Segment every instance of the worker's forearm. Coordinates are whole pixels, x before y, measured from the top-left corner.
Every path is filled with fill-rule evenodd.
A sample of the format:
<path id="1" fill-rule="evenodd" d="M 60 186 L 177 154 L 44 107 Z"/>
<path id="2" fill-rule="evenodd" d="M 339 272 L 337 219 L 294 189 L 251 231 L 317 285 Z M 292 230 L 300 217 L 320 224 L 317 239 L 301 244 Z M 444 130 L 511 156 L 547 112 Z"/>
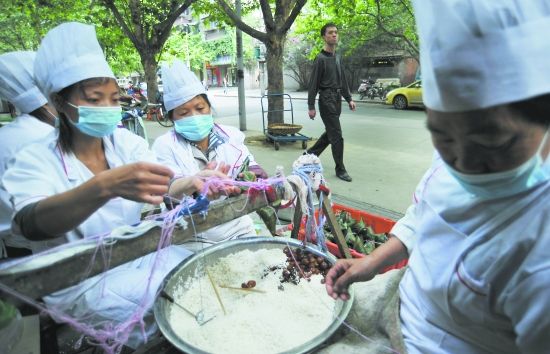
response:
<path id="1" fill-rule="evenodd" d="M 37 205 L 33 214 L 36 226 L 45 234 L 55 237 L 74 229 L 108 201 L 112 197 L 106 188 L 103 188 L 102 183 L 96 176 L 85 183 L 69 191 L 55 195 L 40 201 Z M 32 235 L 26 235 L 27 237 L 32 239 Z"/>
<path id="2" fill-rule="evenodd" d="M 376 273 L 379 273 L 379 271 L 386 267 L 394 264 L 408 257 L 407 249 L 403 243 L 395 236 L 391 236 L 388 241 L 383 244 L 374 250 L 369 256 L 369 261 L 376 270 Z"/>
<path id="3" fill-rule="evenodd" d="M 350 103 L 348 102 L 352 101 L 352 97 L 350 92 L 349 87 L 346 76 L 344 71 L 343 69 L 341 74 L 342 76 L 342 85 L 341 89 L 342 91 L 342 95 L 346 101 L 346 102 Z"/>

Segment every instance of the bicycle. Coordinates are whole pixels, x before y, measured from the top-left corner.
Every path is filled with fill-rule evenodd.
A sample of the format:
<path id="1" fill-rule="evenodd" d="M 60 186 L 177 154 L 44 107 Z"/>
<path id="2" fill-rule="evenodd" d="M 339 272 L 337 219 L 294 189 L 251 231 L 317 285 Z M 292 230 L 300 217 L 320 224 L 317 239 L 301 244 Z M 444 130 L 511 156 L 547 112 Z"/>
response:
<path id="1" fill-rule="evenodd" d="M 164 114 L 162 104 L 153 104 L 151 103 L 147 105 L 147 112 L 146 114 L 147 120 L 153 120 L 154 116 L 154 120 L 158 122 L 161 126 L 166 127 L 171 127 L 173 126 L 173 122 L 169 119 L 167 115 Z"/>

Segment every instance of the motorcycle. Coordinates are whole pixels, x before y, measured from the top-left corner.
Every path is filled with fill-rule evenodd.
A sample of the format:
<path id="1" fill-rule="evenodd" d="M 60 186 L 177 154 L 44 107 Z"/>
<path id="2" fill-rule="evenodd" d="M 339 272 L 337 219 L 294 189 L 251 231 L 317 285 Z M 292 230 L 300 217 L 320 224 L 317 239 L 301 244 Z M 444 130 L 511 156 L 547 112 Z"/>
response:
<path id="1" fill-rule="evenodd" d="M 362 100 L 367 94 L 369 90 L 372 86 L 374 83 L 374 81 L 370 79 L 363 79 L 357 91 L 360 97 L 360 100 Z"/>
<path id="2" fill-rule="evenodd" d="M 379 98 L 382 100 L 384 99 L 385 95 L 385 90 L 382 84 L 380 83 L 378 86 L 374 86 L 374 85 L 369 88 L 366 94 L 366 96 L 373 100 L 378 97 Z"/>

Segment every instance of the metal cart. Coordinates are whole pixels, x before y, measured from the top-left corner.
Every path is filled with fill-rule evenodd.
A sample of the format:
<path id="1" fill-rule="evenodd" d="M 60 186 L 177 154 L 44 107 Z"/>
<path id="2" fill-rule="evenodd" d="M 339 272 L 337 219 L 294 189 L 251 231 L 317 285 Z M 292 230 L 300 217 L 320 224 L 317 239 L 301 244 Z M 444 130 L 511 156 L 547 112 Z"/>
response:
<path id="1" fill-rule="evenodd" d="M 263 129 L 267 142 L 273 142 L 275 150 L 279 150 L 280 146 L 280 142 L 293 142 L 302 141 L 302 149 L 307 149 L 307 141 L 311 140 L 313 139 L 297 132 L 302 129 L 302 126 L 294 124 L 293 105 L 291 96 L 288 94 L 280 93 L 278 94 L 265 94 L 261 96 L 262 117 Z M 267 115 L 265 114 L 272 112 L 284 112 L 290 112 L 291 118 L 291 124 L 278 124 L 277 127 L 268 125 L 266 126 Z M 268 110 L 265 105 L 269 97 L 275 97 L 277 96 L 281 96 L 283 100 L 283 108 L 275 110 Z"/>

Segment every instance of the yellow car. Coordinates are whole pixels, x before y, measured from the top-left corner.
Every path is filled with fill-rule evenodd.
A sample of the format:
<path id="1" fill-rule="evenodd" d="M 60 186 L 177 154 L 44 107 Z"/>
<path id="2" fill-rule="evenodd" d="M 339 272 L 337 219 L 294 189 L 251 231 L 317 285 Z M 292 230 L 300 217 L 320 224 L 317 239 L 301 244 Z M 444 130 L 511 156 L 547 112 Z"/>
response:
<path id="1" fill-rule="evenodd" d="M 394 108 L 400 110 L 405 109 L 410 106 L 423 106 L 421 80 L 414 82 L 406 87 L 402 87 L 392 90 L 386 94 L 386 104 L 392 104 Z"/>

